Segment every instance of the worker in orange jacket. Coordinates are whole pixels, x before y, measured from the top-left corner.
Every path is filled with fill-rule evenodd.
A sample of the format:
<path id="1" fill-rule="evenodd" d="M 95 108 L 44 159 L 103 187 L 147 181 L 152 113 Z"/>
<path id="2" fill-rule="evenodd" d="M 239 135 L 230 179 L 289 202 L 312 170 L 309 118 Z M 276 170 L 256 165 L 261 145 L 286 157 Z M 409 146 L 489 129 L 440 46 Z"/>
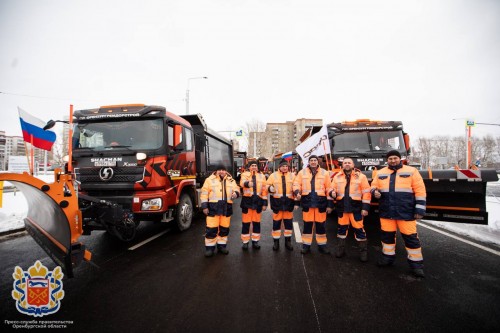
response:
<path id="1" fill-rule="evenodd" d="M 248 162 L 248 170 L 241 175 L 240 185 L 243 192 L 242 198 L 240 206 L 242 210 L 242 227 L 241 238 L 243 245 L 243 250 L 248 250 L 250 239 L 252 240 L 252 247 L 255 249 L 260 249 L 259 240 L 260 242 L 261 218 L 262 211 L 266 211 L 268 204 L 267 197 L 268 195 L 266 183 L 266 178 L 264 174 L 258 170 L 258 163 L 255 159 Z M 250 235 L 250 227 L 252 227 L 252 232 Z"/>
<path id="2" fill-rule="evenodd" d="M 293 182 L 296 175 L 289 171 L 290 168 L 287 160 L 282 159 L 279 164 L 278 171 L 271 174 L 267 180 L 268 190 L 270 194 L 270 203 L 273 214 L 273 219 L 272 236 L 274 240 L 273 250 L 277 251 L 279 248 L 279 241 L 281 237 L 282 230 L 282 226 L 284 226 L 284 231 L 285 245 L 286 249 L 292 251 L 293 247 L 291 241 L 293 230 L 293 213 L 295 202 L 294 204 L 293 191 Z"/>
<path id="3" fill-rule="evenodd" d="M 379 267 L 392 265 L 395 259 L 396 241 L 396 232 L 398 228 L 403 238 L 407 252 L 407 260 L 414 275 L 418 277 L 425 277 L 423 269 L 423 258 L 420 241 L 417 232 L 416 220 L 421 218 L 425 215 L 426 205 L 426 191 L 424 182 L 419 172 L 416 168 L 401 164 L 401 155 L 397 150 L 391 150 L 386 155 L 388 166 L 378 171 L 371 184 L 373 196 L 379 200 L 379 211 L 381 227 L 382 254 L 378 262 Z"/>
<path id="4" fill-rule="evenodd" d="M 302 235 L 303 245 L 301 252 L 303 254 L 309 253 L 313 237 L 313 229 L 316 228 L 316 241 L 318 245 L 319 252 L 325 254 L 331 253 L 327 247 L 327 239 L 325 225 L 327 213 L 330 213 L 333 209 L 333 199 L 329 195 L 331 192 L 331 182 L 329 172 L 319 166 L 319 161 L 316 155 L 309 156 L 309 164 L 297 174 L 294 180 L 293 187 L 296 200 L 295 209 L 298 209 L 299 200 L 302 206 L 304 226 Z"/>
<path id="5" fill-rule="evenodd" d="M 230 219 L 233 211 L 232 208 L 233 199 L 236 199 L 239 195 L 239 188 L 233 178 L 227 172 L 225 166 L 220 165 L 213 174 L 206 179 L 201 190 L 200 198 L 202 211 L 206 216 L 205 250 L 206 248 L 205 257 L 212 257 L 214 254 L 216 244 L 219 252 L 227 255 L 229 252 L 226 247 L 230 224 Z"/>
<path id="6" fill-rule="evenodd" d="M 333 191 L 332 195 L 337 200 L 335 205 L 338 217 L 338 227 L 337 234 L 338 242 L 335 253 L 336 258 L 342 258 L 345 254 L 345 244 L 350 223 L 354 230 L 354 236 L 359 245 L 360 251 L 360 260 L 365 263 L 368 259 L 367 248 L 367 238 L 363 223 L 363 218 L 367 216 L 370 208 L 371 194 L 371 189 L 366 176 L 359 170 L 354 168 L 354 161 L 350 158 L 345 158 L 342 162 L 342 172 L 337 173 L 332 180 L 332 187 Z"/>

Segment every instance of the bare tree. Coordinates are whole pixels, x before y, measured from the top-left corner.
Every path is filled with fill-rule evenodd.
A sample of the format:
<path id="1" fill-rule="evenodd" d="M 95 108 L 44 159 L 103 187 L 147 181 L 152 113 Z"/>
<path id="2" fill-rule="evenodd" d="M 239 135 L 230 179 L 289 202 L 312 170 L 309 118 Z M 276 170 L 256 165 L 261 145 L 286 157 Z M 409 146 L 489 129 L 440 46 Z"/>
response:
<path id="1" fill-rule="evenodd" d="M 249 150 L 248 152 L 249 156 L 256 157 L 260 156 L 262 153 L 262 142 L 265 142 L 265 134 L 266 124 L 261 121 L 256 119 L 252 119 L 251 121 L 246 123 L 246 130 L 249 136 L 248 148 Z M 256 156 L 252 156 L 255 154 Z"/>
<path id="2" fill-rule="evenodd" d="M 248 133 L 253 132 L 264 132 L 266 128 L 266 123 L 265 123 L 262 121 L 254 118 L 249 122 L 246 123 L 246 128 Z"/>
<path id="3" fill-rule="evenodd" d="M 422 166 L 422 168 L 428 168 L 430 165 L 430 159 L 432 155 L 432 143 L 431 139 L 425 138 L 420 136 L 417 142 L 417 151 L 418 151 L 420 156 L 419 156 Z"/>
<path id="4" fill-rule="evenodd" d="M 465 156 L 466 152 L 465 145 L 465 141 L 463 137 L 459 136 L 451 138 L 450 143 L 451 141 L 451 147 L 450 151 L 451 155 L 449 161 L 452 166 L 455 165 L 461 167 L 465 167 Z"/>
<path id="5" fill-rule="evenodd" d="M 472 155 L 480 159 L 482 166 L 487 166 L 493 163 L 494 161 L 494 154 L 496 149 L 497 149 L 495 140 L 492 135 L 488 135 L 477 141 L 476 143 L 479 147 L 478 151 L 474 151 L 474 146 L 472 151 L 476 152 L 476 155 Z"/>

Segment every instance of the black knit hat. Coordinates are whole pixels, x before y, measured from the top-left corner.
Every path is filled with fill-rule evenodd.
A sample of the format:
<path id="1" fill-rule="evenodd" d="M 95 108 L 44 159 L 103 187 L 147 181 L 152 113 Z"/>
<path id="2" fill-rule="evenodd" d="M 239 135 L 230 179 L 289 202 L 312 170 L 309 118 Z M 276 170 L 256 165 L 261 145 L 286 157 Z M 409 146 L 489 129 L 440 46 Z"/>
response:
<path id="1" fill-rule="evenodd" d="M 284 165 L 289 166 L 289 164 L 287 160 L 283 159 L 282 159 L 279 164 L 279 168 L 280 167 Z"/>
<path id="2" fill-rule="evenodd" d="M 227 169 L 224 165 L 220 164 L 221 165 L 217 165 L 216 170 L 217 171 L 221 170 L 226 171 L 227 171 Z"/>
<path id="3" fill-rule="evenodd" d="M 254 164 L 258 166 L 258 164 L 257 160 L 252 159 L 254 160 L 249 160 L 247 164 L 247 168 L 251 168 L 249 167 Z"/>
<path id="4" fill-rule="evenodd" d="M 314 158 L 319 161 L 319 159 L 317 155 L 311 155 L 308 160 L 312 159 L 313 158 Z"/>
<path id="5" fill-rule="evenodd" d="M 401 158 L 401 155 L 399 151 L 395 150 L 393 150 L 389 151 L 386 155 L 386 157 L 387 159 L 392 156 L 396 156 L 400 158 Z"/>

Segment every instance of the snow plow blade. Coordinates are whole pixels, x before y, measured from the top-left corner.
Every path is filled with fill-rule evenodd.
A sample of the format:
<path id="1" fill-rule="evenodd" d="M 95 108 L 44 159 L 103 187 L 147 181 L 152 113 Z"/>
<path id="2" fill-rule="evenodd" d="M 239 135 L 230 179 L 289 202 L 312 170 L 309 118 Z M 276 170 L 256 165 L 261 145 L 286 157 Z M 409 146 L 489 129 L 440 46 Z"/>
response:
<path id="1" fill-rule="evenodd" d="M 69 278 L 73 277 L 73 268 L 79 265 L 82 260 L 91 260 L 91 254 L 78 239 L 82 233 L 82 215 L 78 205 L 78 198 L 73 186 L 71 175 L 61 174 L 57 169 L 54 173 L 54 183 L 47 183 L 26 173 L 20 174 L 8 173 L 0 174 L 0 180 L 9 181 L 24 194 L 28 204 L 28 211 L 27 216 L 24 220 L 26 230 L 42 248 L 53 260 L 57 265 L 61 266 Z"/>
<path id="2" fill-rule="evenodd" d="M 427 194 L 427 209 L 425 219 L 488 225 L 488 213 L 486 210 L 486 196 L 487 182 L 493 182 L 498 181 L 498 176 L 495 169 L 481 169 L 477 170 L 420 170 L 426 186 Z"/>
<path id="3" fill-rule="evenodd" d="M 495 169 L 480 169 L 478 170 L 419 170 L 425 183 L 427 195 L 426 205 L 426 214 L 423 219 L 476 224 L 488 225 L 488 213 L 486 209 L 486 196 L 487 182 L 493 182 L 498 181 L 498 176 Z M 372 199 L 372 207 L 378 215 L 378 200 Z M 363 173 L 368 177 L 371 183 L 373 172 L 364 171 Z"/>

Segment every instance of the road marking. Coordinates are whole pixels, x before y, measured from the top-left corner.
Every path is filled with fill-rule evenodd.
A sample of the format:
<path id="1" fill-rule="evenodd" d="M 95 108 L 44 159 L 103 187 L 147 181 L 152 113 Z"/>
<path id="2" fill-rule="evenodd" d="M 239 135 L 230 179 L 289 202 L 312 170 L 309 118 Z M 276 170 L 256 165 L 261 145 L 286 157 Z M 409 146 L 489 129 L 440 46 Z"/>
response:
<path id="1" fill-rule="evenodd" d="M 310 298 L 311 298 L 312 303 L 318 327 L 318 331 L 321 333 L 321 328 L 318 314 L 316 306 L 312 292 L 308 274 L 307 275 L 307 271 L 304 260 L 304 255 L 301 255 L 302 262 L 305 275 Z M 294 224 L 296 223 L 295 221 Z"/>
<path id="2" fill-rule="evenodd" d="M 149 238 L 127 249 L 130 250 L 134 250 L 157 238 L 168 232 L 170 230 L 166 230 L 162 232 Z"/>
<path id="3" fill-rule="evenodd" d="M 494 254 L 498 256 L 500 256 L 500 251 L 497 251 L 484 246 L 467 240 L 451 234 L 445 232 L 419 222 L 418 225 L 429 229 L 447 236 L 463 242 L 476 247 L 478 248 Z"/>
<path id="4" fill-rule="evenodd" d="M 296 243 L 302 243 L 302 239 L 300 230 L 298 222 L 293 222 L 293 226 L 295 237 Z"/>

